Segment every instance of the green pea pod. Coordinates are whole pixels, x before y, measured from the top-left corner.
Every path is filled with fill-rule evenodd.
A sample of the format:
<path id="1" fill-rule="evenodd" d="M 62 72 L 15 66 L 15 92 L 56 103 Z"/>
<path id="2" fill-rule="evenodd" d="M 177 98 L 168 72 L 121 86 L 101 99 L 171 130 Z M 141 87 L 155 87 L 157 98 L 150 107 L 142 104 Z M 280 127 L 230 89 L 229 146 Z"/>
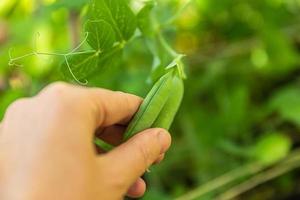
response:
<path id="1" fill-rule="evenodd" d="M 134 117 L 131 121 L 124 135 L 124 140 L 127 140 L 135 134 L 146 129 L 151 127 L 151 126 L 158 116 L 160 112 L 167 100 L 170 94 L 170 90 L 172 86 L 172 79 L 174 70 L 172 70 L 166 74 L 159 79 L 148 94 L 137 112 Z M 98 138 L 94 138 L 94 143 L 103 150 L 108 152 L 114 148 L 113 146 L 103 141 Z"/>
<path id="2" fill-rule="evenodd" d="M 171 93 L 171 89 L 173 84 L 173 75 L 174 71 L 172 68 L 172 70 L 160 78 L 148 94 L 139 109 L 130 123 L 124 135 L 124 141 L 128 140 L 130 138 L 137 133 L 149 128 L 150 128 L 158 116 L 160 112 L 165 104 L 168 98 Z"/>
<path id="3" fill-rule="evenodd" d="M 154 128 L 163 128 L 167 130 L 169 130 L 170 126 L 171 126 L 174 119 L 182 101 L 182 100 L 184 93 L 184 87 L 183 80 L 179 77 L 176 74 L 173 78 L 173 85 L 171 90 L 172 92 L 162 110 L 152 126 Z"/>
<path id="4" fill-rule="evenodd" d="M 111 151 L 114 147 L 113 145 L 109 144 L 104 141 L 99 139 L 100 138 L 95 137 L 94 140 L 94 144 L 95 144 L 100 148 L 106 152 Z"/>

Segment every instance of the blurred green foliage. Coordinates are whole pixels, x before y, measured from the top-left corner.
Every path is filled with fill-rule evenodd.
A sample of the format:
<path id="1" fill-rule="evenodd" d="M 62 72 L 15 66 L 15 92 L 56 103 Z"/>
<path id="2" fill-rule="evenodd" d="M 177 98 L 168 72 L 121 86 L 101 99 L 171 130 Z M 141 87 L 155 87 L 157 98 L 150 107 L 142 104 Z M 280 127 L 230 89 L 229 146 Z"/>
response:
<path id="1" fill-rule="evenodd" d="M 164 34 L 177 51 L 187 55 L 185 61 L 189 67 L 187 69 L 186 92 L 183 104 L 172 128 L 173 146 L 162 164 L 153 168 L 151 173 L 145 175 L 149 185 L 149 191 L 143 199 L 173 199 L 229 171 L 243 169 L 244 164 L 255 163 L 269 166 L 290 155 L 300 144 L 300 71 L 300 0 L 246 0 L 242 1 L 230 0 L 195 0 L 183 8 L 186 0 L 159 0 L 157 10 L 161 23 L 165 25 Z M 84 38 L 83 24 L 87 15 L 87 0 L 58 1 L 50 0 L 0 0 L 0 118 L 2 118 L 9 103 L 21 97 L 34 95 L 46 85 L 52 82 L 65 79 L 59 67 L 64 60 L 60 57 L 31 56 L 17 63 L 23 66 L 9 66 L 9 51 L 14 58 L 34 51 L 67 53 Z M 124 60 L 102 68 L 88 79 L 89 85 L 123 91 L 145 96 L 151 85 L 148 80 L 151 74 L 152 58 L 141 37 L 137 37 L 122 55 Z M 298 171 L 294 171 L 238 197 L 242 199 L 286 199 L 291 195 L 299 195 Z M 203 195 L 200 199 L 215 199 L 215 195 L 229 189 L 233 185 L 228 185 Z M 128 1 L 136 13 L 141 7 L 141 0 Z M 240 182 L 245 181 L 245 177 L 240 177 Z M 176 13 L 182 8 L 182 12 Z"/>

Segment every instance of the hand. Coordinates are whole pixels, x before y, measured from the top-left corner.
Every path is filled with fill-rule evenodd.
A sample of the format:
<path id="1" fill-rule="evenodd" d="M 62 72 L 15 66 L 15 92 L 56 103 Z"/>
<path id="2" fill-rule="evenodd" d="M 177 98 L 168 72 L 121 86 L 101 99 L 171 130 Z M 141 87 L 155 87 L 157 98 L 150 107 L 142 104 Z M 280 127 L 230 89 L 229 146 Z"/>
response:
<path id="1" fill-rule="evenodd" d="M 66 200 L 121 199 L 126 195 L 133 197 L 141 197 L 146 189 L 145 183 L 140 177 L 152 163 L 161 161 L 170 144 L 171 139 L 169 134 L 161 129 L 150 129 L 138 134 L 130 140 L 106 154 L 97 154 L 93 141 L 96 130 L 98 135 L 107 141 L 114 144 L 119 144 L 126 125 L 137 110 L 142 100 L 133 95 L 101 89 L 91 89 L 73 86 L 62 83 L 56 83 L 49 86 L 35 97 L 17 101 L 9 107 L 0 128 L 0 200 Z"/>

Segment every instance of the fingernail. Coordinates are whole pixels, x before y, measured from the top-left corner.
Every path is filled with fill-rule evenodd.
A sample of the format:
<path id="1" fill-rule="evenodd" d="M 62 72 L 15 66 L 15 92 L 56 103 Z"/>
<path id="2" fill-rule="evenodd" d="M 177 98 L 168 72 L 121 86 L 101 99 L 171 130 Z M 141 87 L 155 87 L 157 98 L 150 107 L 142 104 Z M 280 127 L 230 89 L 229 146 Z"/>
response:
<path id="1" fill-rule="evenodd" d="M 164 130 L 163 130 L 159 132 L 158 135 L 158 140 L 161 146 L 161 154 L 165 153 L 169 148 L 170 146 L 170 140 L 171 142 L 170 136 L 168 132 Z"/>

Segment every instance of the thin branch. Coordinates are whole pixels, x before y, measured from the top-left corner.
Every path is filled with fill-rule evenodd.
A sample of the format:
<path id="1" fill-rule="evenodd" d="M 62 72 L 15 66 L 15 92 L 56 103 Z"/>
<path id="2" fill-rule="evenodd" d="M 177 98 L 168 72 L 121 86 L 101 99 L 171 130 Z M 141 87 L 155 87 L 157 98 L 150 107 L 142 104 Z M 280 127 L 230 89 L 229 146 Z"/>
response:
<path id="1" fill-rule="evenodd" d="M 225 193 L 221 196 L 219 196 L 219 200 L 224 200 L 229 197 L 233 198 L 233 196 L 237 196 L 242 193 L 254 187 L 259 184 L 276 177 L 286 172 L 296 168 L 300 166 L 300 148 L 290 153 L 287 157 L 280 161 L 271 169 L 267 171 L 262 172 L 270 167 L 270 165 L 261 165 L 257 163 L 252 163 L 234 170 L 223 175 L 195 189 L 180 197 L 176 198 L 176 200 L 191 200 L 198 199 L 205 195 L 231 183 L 241 178 L 253 175 L 261 172 L 259 175 L 255 176 L 249 180 L 233 188 L 229 191 Z"/>
<path id="2" fill-rule="evenodd" d="M 280 176 L 288 172 L 300 167 L 300 155 L 299 153 L 295 155 L 294 154 L 293 160 L 291 160 L 284 162 L 273 168 L 261 173 L 242 183 L 232 188 L 226 192 L 217 197 L 216 200 L 229 200 L 239 196 L 240 195 L 252 189 L 261 184 Z"/>
<path id="3" fill-rule="evenodd" d="M 196 189 L 191 191 L 184 195 L 177 198 L 175 199 L 178 200 L 190 200 L 197 199 L 201 197 L 206 194 L 207 194 L 224 186 L 240 178 L 248 176 L 259 172 L 265 169 L 267 167 L 256 163 L 251 163 L 244 166 L 240 167 L 239 168 L 229 172 L 207 183 Z"/>

